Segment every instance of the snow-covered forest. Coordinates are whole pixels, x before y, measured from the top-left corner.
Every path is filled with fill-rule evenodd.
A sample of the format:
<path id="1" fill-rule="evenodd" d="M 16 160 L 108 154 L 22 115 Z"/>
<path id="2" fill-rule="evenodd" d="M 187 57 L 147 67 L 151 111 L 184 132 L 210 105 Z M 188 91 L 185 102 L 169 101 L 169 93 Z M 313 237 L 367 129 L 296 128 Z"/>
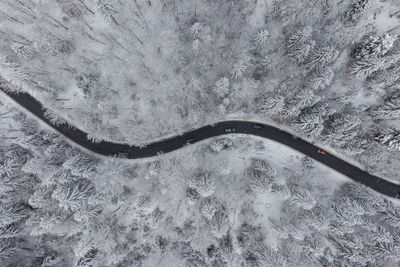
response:
<path id="1" fill-rule="evenodd" d="M 69 144 L 62 138 L 43 127 L 9 103 L 1 102 L 0 107 L 1 113 L 0 182 L 0 266 L 397 266 L 400 262 L 400 203 L 387 199 L 310 159 L 279 144 L 242 135 L 212 139 L 151 160 L 132 161 L 110 158 L 97 158 Z"/>
<path id="2" fill-rule="evenodd" d="M 92 140 L 106 140 L 141 145 L 216 121 L 231 119 L 254 119 L 278 126 L 322 146 L 373 173 L 390 180 L 400 181 L 400 2 L 396 0 L 191 0 L 0 0 L 0 86 L 8 90 L 29 92 L 48 109 L 47 114 L 54 122 L 65 121 L 89 133 Z M 277 143 L 242 135 L 214 138 L 153 159 L 133 161 L 95 156 L 70 143 L 43 125 L 0 92 L 0 266 L 309 266 L 400 266 L 400 203 L 383 197 L 316 162 Z"/>

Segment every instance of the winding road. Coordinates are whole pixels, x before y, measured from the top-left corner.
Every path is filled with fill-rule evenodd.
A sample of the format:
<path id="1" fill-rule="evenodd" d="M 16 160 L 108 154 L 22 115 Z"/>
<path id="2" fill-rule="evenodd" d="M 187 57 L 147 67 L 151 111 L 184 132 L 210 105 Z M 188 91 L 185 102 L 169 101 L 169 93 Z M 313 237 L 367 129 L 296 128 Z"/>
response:
<path id="1" fill-rule="evenodd" d="M 321 153 L 322 149 L 308 142 L 289 133 L 272 126 L 256 122 L 232 120 L 219 122 L 213 125 L 209 125 L 166 139 L 152 143 L 142 148 L 135 146 L 104 141 L 98 142 L 93 142 L 87 139 L 87 134 L 79 129 L 64 123 L 55 125 L 47 118 L 44 115 L 45 110 L 40 102 L 27 93 L 14 93 L 0 88 L 5 93 L 16 102 L 73 142 L 95 153 L 107 156 L 116 156 L 131 159 L 143 158 L 155 156 L 161 153 L 167 153 L 181 148 L 187 145 L 201 141 L 205 139 L 222 135 L 227 134 L 227 129 L 234 129 L 234 133 L 247 134 L 253 135 L 269 139 L 280 143 L 298 151 L 350 178 L 365 185 L 378 192 L 387 196 L 400 199 L 400 185 L 391 182 L 376 176 L 372 175 L 361 169 L 325 151 Z M 255 124 L 262 127 L 254 127 Z"/>

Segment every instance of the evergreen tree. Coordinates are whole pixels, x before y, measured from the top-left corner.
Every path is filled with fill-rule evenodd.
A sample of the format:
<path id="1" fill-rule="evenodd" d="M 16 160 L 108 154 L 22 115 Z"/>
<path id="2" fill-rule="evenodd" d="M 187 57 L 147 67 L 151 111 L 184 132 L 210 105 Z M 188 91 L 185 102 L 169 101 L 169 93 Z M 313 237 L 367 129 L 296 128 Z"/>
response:
<path id="1" fill-rule="evenodd" d="M 319 114 L 307 112 L 305 113 L 301 113 L 294 122 L 294 126 L 296 130 L 309 137 L 318 137 L 321 133 L 323 129 L 323 120 L 322 118 Z"/>
<path id="2" fill-rule="evenodd" d="M 296 32 L 289 37 L 288 46 L 289 57 L 295 62 L 298 63 L 302 63 L 307 59 L 315 44 L 315 43 L 312 39 L 312 28 L 310 27 L 300 27 Z"/>
<path id="3" fill-rule="evenodd" d="M 195 56 L 199 53 L 200 45 L 200 41 L 199 39 L 195 39 L 195 41 L 194 39 L 192 43 L 193 55 L 195 55 Z"/>
<path id="4" fill-rule="evenodd" d="M 214 92 L 218 97 L 222 98 L 226 96 L 229 93 L 230 89 L 230 84 L 228 78 L 224 77 L 220 79 L 216 82 L 216 83 L 214 87 Z"/>
<path id="5" fill-rule="evenodd" d="M 373 56 L 381 57 L 385 55 L 393 46 L 395 41 L 396 41 L 396 37 L 387 34 L 381 37 L 374 37 L 370 36 L 364 41 L 357 45 L 353 52 L 353 56 L 356 60 L 360 60 Z"/>
<path id="6" fill-rule="evenodd" d="M 255 37 L 253 41 L 254 43 L 254 45 L 257 49 L 265 47 L 266 43 L 267 44 L 269 37 L 270 36 L 268 31 L 266 30 L 260 30 Z"/>
<path id="7" fill-rule="evenodd" d="M 244 60 L 240 60 L 234 64 L 231 72 L 232 78 L 236 80 L 240 80 L 243 79 L 244 75 L 247 69 L 247 66 Z"/>
<path id="8" fill-rule="evenodd" d="M 12 85 L 13 85 L 12 90 L 20 91 L 29 89 L 29 85 L 31 84 L 31 77 L 22 70 L 20 66 L 16 63 L 9 62 L 9 61 L 4 58 L 0 58 L 0 77 L 7 81 L 8 82 Z"/>
<path id="9" fill-rule="evenodd" d="M 400 54 L 389 55 L 391 56 L 382 57 L 372 56 L 370 57 L 352 61 L 350 65 L 350 73 L 355 75 L 367 77 L 378 71 L 382 71 L 387 69 L 391 67 L 396 64 L 400 59 Z"/>
<path id="10" fill-rule="evenodd" d="M 108 4 L 107 0 L 93 0 L 99 14 L 108 22 L 114 21 L 115 23 L 115 20 L 113 16 L 116 12 L 115 8 L 109 3 Z"/>
<path id="11" fill-rule="evenodd" d="M 308 80 L 308 84 L 312 87 L 311 88 L 315 90 L 320 90 L 324 89 L 331 84 L 333 80 L 334 74 L 332 70 L 327 68 L 319 68 L 319 67 L 315 69 L 315 71 L 309 76 Z"/>
<path id="12" fill-rule="evenodd" d="M 189 186 L 193 188 L 203 197 L 207 197 L 211 196 L 214 192 L 216 188 L 216 185 L 215 178 L 212 174 L 208 173 L 203 173 L 205 174 L 196 175 L 192 176 L 189 180 Z"/>
<path id="13" fill-rule="evenodd" d="M 387 146 L 391 149 L 395 149 L 400 150 L 400 132 L 397 131 L 392 129 L 388 129 L 383 132 L 379 134 L 375 137 L 375 141 L 376 140 L 380 143 Z"/>
<path id="14" fill-rule="evenodd" d="M 369 7 L 370 6 L 369 1 L 370 0 L 356 0 L 356 1 L 348 11 L 346 14 L 345 19 L 346 21 L 350 21 L 353 22 L 357 20 L 361 14 L 365 12 Z"/>
<path id="15" fill-rule="evenodd" d="M 200 34 L 201 30 L 201 26 L 199 22 L 197 22 L 193 24 L 190 30 L 192 35 L 193 39 L 199 39 L 201 37 Z"/>
<path id="16" fill-rule="evenodd" d="M 324 68 L 329 65 L 333 64 L 335 62 L 339 55 L 339 51 L 332 47 L 327 46 L 329 47 L 325 47 L 318 49 L 314 50 L 310 58 L 306 64 L 309 69 L 316 69 L 320 68 L 320 69 Z"/>
<path id="17" fill-rule="evenodd" d="M 395 120 L 400 119 L 400 99 L 395 100 L 397 101 L 389 101 L 382 106 L 377 109 L 370 112 L 370 115 L 375 119 L 391 120 Z"/>

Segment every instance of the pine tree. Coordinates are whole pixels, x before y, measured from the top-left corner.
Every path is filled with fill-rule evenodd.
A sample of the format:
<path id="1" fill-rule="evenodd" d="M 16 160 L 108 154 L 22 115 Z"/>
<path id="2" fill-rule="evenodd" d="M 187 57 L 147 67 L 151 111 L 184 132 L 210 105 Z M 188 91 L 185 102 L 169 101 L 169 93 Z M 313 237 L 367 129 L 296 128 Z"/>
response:
<path id="1" fill-rule="evenodd" d="M 104 19 L 108 22 L 114 21 L 115 23 L 115 20 L 113 16 L 116 12 L 113 6 L 109 3 L 107 3 L 107 0 L 93 0 L 96 7 L 98 11 Z"/>
<path id="2" fill-rule="evenodd" d="M 400 208 L 394 206 L 394 205 L 391 204 L 387 206 L 382 212 L 383 217 L 386 222 L 395 227 L 400 227 Z"/>
<path id="3" fill-rule="evenodd" d="M 200 41 L 199 39 L 195 39 L 195 41 L 194 39 L 192 43 L 193 55 L 195 56 L 199 53 L 200 45 Z"/>
<path id="4" fill-rule="evenodd" d="M 26 48 L 26 46 L 19 44 L 13 44 L 11 48 L 18 57 L 25 59 L 29 59 L 33 56 L 32 55 L 31 51 Z"/>
<path id="5" fill-rule="evenodd" d="M 48 204 L 51 198 L 53 192 L 55 188 L 55 186 L 43 186 L 39 188 L 38 188 L 29 199 L 29 203 L 32 207 L 37 208 L 42 208 Z"/>
<path id="6" fill-rule="evenodd" d="M 312 28 L 310 27 L 300 27 L 294 34 L 289 37 L 288 46 L 289 57 L 295 62 L 298 63 L 302 63 L 307 59 L 315 44 L 315 43 L 312 39 Z"/>
<path id="7" fill-rule="evenodd" d="M 387 69 L 382 71 L 379 71 L 370 76 L 367 81 L 367 85 L 369 89 L 376 90 L 381 90 L 390 88 L 390 87 L 395 85 L 400 79 L 400 64 L 394 64 L 394 65 Z"/>
<path id="8" fill-rule="evenodd" d="M 304 209 L 309 210 L 315 206 L 316 205 L 316 201 L 309 191 L 306 189 L 302 188 L 298 186 L 291 186 L 290 188 L 291 198 L 290 198 L 293 203 Z"/>
<path id="9" fill-rule="evenodd" d="M 390 242 L 376 242 L 372 247 L 372 251 L 376 256 L 381 257 L 392 260 L 393 261 L 399 262 L 400 260 L 400 248 L 396 247 L 394 243 Z"/>
<path id="10" fill-rule="evenodd" d="M 309 77 L 308 82 L 312 89 L 316 90 L 320 90 L 324 89 L 332 83 L 334 75 L 334 73 L 332 70 L 325 67 L 321 68 L 317 67 L 315 70 Z"/>
<path id="11" fill-rule="evenodd" d="M 286 115 L 290 117 L 297 116 L 299 116 L 302 111 L 303 110 L 309 107 L 311 107 L 317 104 L 321 99 L 321 97 L 314 94 L 313 90 L 306 88 L 305 88 L 291 95 L 290 98 L 287 98 L 286 105 Z"/>
<path id="12" fill-rule="evenodd" d="M 369 7 L 370 6 L 369 1 L 370 0 L 356 0 L 356 1 L 352 6 L 348 12 L 346 13 L 345 20 L 353 22 L 357 20 L 361 14 L 365 12 Z"/>
<path id="13" fill-rule="evenodd" d="M 357 45 L 353 52 L 353 57 L 357 60 L 359 60 L 373 56 L 381 57 L 385 55 L 393 46 L 396 39 L 395 37 L 387 34 L 381 37 L 374 37 L 370 36 L 364 41 Z"/>
<path id="14" fill-rule="evenodd" d="M 260 111 L 267 115 L 276 116 L 282 111 L 285 106 L 285 98 L 282 96 L 274 94 L 270 95 L 269 95 L 262 98 L 258 101 L 259 105 L 259 107 L 258 107 Z"/>
<path id="15" fill-rule="evenodd" d="M 256 74 L 259 75 L 265 75 L 271 71 L 272 64 L 271 59 L 269 56 L 265 56 L 262 60 L 258 62 L 256 69 Z"/>
<path id="16" fill-rule="evenodd" d="M 247 69 L 246 62 L 245 64 L 244 60 L 239 60 L 238 62 L 234 64 L 231 72 L 232 78 L 236 80 L 240 80 L 244 77 L 244 73 L 245 73 Z"/>
<path id="17" fill-rule="evenodd" d="M 67 210 L 75 211 L 79 209 L 88 198 L 94 194 L 94 187 L 89 182 L 81 181 L 77 181 L 79 182 L 67 183 L 62 185 L 56 188 L 52 193 L 52 197 L 59 201 L 59 206 Z"/>
<path id="18" fill-rule="evenodd" d="M 327 129 L 324 133 L 324 140 L 336 146 L 341 147 L 346 147 L 352 140 L 356 138 L 358 134 L 358 130 L 361 124 L 361 120 L 357 117 L 353 115 L 347 114 L 335 114 L 332 116 L 332 120 L 328 121 L 329 125 L 325 128 Z"/>
<path id="19" fill-rule="evenodd" d="M 20 66 L 16 63 L 13 63 L 8 61 L 4 58 L 0 58 L 0 77 L 7 81 L 8 82 L 14 86 L 10 89 L 18 91 L 27 90 L 28 90 L 31 83 L 31 77 L 22 70 Z"/>
<path id="20" fill-rule="evenodd" d="M 333 48 L 328 46 L 329 47 L 325 47 L 318 49 L 316 49 L 312 54 L 306 64 L 309 69 L 316 69 L 320 68 L 320 69 L 332 64 L 335 62 L 339 55 L 339 51 Z"/>
<path id="21" fill-rule="evenodd" d="M 193 24 L 190 30 L 192 35 L 193 39 L 199 39 L 201 37 L 200 34 L 201 30 L 201 26 L 199 22 L 197 22 Z"/>
<path id="22" fill-rule="evenodd" d="M 214 92 L 217 96 L 222 98 L 226 96 L 229 93 L 230 89 L 230 84 L 228 78 L 224 77 L 220 79 L 219 79 L 216 83 L 214 87 Z"/>
<path id="23" fill-rule="evenodd" d="M 319 136 L 322 132 L 323 128 L 323 120 L 321 116 L 315 113 L 312 113 L 308 112 L 306 113 L 301 113 L 294 122 L 294 128 L 298 131 L 304 134 L 309 137 L 315 137 Z"/>
<path id="24" fill-rule="evenodd" d="M 350 63 L 350 73 L 358 76 L 362 76 L 367 77 L 378 71 L 382 71 L 387 69 L 391 67 L 397 63 L 400 59 L 400 54 L 395 54 L 390 56 L 382 57 L 373 56 L 366 58 L 364 58 L 359 60 L 355 60 Z"/>
<path id="25" fill-rule="evenodd" d="M 256 192 L 261 192 L 270 191 L 271 186 L 270 181 L 268 176 L 260 172 L 256 171 L 250 171 L 249 174 L 249 182 L 251 189 L 255 191 Z"/>
<path id="26" fill-rule="evenodd" d="M 209 222 L 211 228 L 211 232 L 213 233 L 215 237 L 220 238 L 226 235 L 227 231 L 228 231 L 230 226 L 228 217 L 224 210 L 220 209 L 216 212 L 215 212 L 213 216 Z"/>
<path id="27" fill-rule="evenodd" d="M 375 137 L 375 141 L 376 140 L 382 144 L 387 146 L 391 149 L 395 149 L 400 150 L 400 132 L 396 131 L 392 129 L 387 129 L 382 133 L 379 134 Z"/>
<path id="28" fill-rule="evenodd" d="M 270 247 L 261 243 L 261 244 L 256 245 L 256 246 L 253 250 L 257 258 L 257 260 L 259 264 L 259 266 L 284 266 L 287 264 L 287 260 L 282 251 L 277 250 Z"/>
<path id="29" fill-rule="evenodd" d="M 193 188 L 203 197 L 207 197 L 211 196 L 214 192 L 216 188 L 216 185 L 215 178 L 212 174 L 208 173 L 206 173 L 199 175 L 195 175 L 190 178 L 188 182 L 189 186 Z"/>
<path id="30" fill-rule="evenodd" d="M 270 36 L 268 31 L 266 30 L 260 30 L 255 37 L 253 41 L 254 42 L 254 46 L 258 49 L 265 47 L 266 43 L 267 44 L 269 37 Z"/>
<path id="31" fill-rule="evenodd" d="M 218 210 L 217 203 L 213 200 L 209 198 L 204 198 L 200 203 L 200 212 L 205 218 L 211 220 L 214 215 L 217 210 Z"/>
<path id="32" fill-rule="evenodd" d="M 7 239 L 4 239 L 0 241 L 0 263 L 5 263 L 6 261 L 17 253 L 17 249 L 11 241 Z"/>
<path id="33" fill-rule="evenodd" d="M 375 119 L 391 120 L 395 120 L 400 119 L 400 99 L 395 100 L 397 101 L 390 101 L 386 103 L 382 106 L 377 109 L 370 112 L 370 115 Z"/>

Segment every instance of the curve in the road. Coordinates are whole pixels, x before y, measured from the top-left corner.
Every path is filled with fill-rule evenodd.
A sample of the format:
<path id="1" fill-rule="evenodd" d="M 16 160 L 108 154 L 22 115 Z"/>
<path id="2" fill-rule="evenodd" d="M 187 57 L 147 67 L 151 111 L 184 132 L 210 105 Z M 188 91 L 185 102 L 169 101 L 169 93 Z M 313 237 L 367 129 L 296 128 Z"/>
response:
<path id="1" fill-rule="evenodd" d="M 133 159 L 150 157 L 176 150 L 190 144 L 198 142 L 205 139 L 231 133 L 249 134 L 269 139 L 280 143 L 298 151 L 358 182 L 359 182 L 384 195 L 395 198 L 400 198 L 400 186 L 384 179 L 370 174 L 363 170 L 325 151 L 321 153 L 322 149 L 300 138 L 296 137 L 289 133 L 272 126 L 260 123 L 247 121 L 222 121 L 213 125 L 209 125 L 166 139 L 152 143 L 144 147 L 140 147 L 106 141 L 94 142 L 88 139 L 88 134 L 77 128 L 65 123 L 55 125 L 47 118 L 44 115 L 45 110 L 40 102 L 27 93 L 17 93 L 5 90 L 0 88 L 5 93 L 11 98 L 50 126 L 75 143 L 93 152 L 107 156 L 115 156 Z"/>

